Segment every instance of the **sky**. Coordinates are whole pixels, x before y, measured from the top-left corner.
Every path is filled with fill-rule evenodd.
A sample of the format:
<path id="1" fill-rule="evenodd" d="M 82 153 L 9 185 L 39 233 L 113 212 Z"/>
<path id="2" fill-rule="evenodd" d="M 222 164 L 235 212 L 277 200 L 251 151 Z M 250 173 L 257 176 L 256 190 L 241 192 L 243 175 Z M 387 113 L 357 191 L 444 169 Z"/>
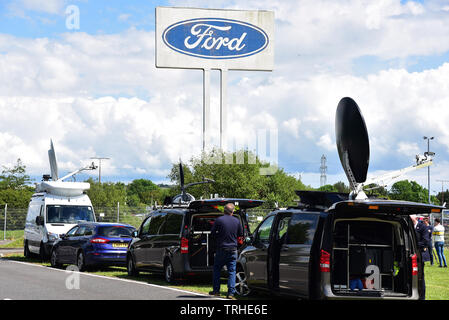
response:
<path id="1" fill-rule="evenodd" d="M 370 139 L 370 163 L 368 176 L 374 176 L 413 165 L 417 154 L 427 151 L 425 136 L 431 137 L 430 150 L 436 153 L 431 170 L 431 194 L 449 187 L 436 180 L 449 180 L 449 1 L 353 0 L 248 0 L 242 1 L 198 0 L 157 1 L 77 0 L 2 0 L 0 7 L 0 166 L 12 167 L 20 157 L 35 181 L 50 171 L 47 153 L 52 138 L 61 175 L 76 170 L 98 156 L 111 158 L 102 162 L 102 181 L 128 182 L 142 177 L 158 183 L 169 182 L 167 176 L 172 165 L 181 159 L 185 162 L 201 152 L 202 100 L 202 71 L 155 68 L 155 7 L 160 6 L 273 11 L 275 16 L 274 71 L 229 71 L 228 82 L 228 124 L 231 138 L 242 139 L 257 132 L 273 130 L 277 132 L 277 164 L 288 173 L 301 177 L 304 183 L 313 187 L 320 187 L 320 158 L 325 154 L 327 161 L 327 183 L 348 182 L 339 161 L 335 140 L 335 110 L 340 99 L 349 96 L 357 102 L 365 119 Z M 211 77 L 212 146 L 218 146 L 219 92 L 219 72 L 213 70 Z M 427 169 L 421 169 L 401 177 L 416 181 L 427 188 Z M 96 171 L 78 175 L 78 180 L 99 175 Z M 79 12 L 79 21 L 73 19 L 74 8 Z"/>

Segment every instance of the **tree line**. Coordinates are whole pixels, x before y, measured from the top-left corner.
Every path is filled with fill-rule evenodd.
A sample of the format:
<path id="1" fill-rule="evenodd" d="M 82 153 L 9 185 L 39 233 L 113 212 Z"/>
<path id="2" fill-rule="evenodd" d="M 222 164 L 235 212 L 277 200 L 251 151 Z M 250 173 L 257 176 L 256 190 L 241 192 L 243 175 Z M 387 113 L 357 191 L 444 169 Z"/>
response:
<path id="1" fill-rule="evenodd" d="M 307 185 L 303 184 L 301 180 L 287 173 L 281 168 L 277 168 L 272 175 L 262 175 L 260 170 L 269 167 L 273 164 L 265 162 L 251 152 L 245 150 L 229 153 L 213 150 L 208 153 L 193 157 L 183 165 L 185 185 L 194 182 L 202 181 L 206 178 L 216 182 L 192 186 L 186 191 L 198 199 L 217 195 L 221 197 L 248 198 L 264 200 L 266 208 L 283 207 L 295 204 L 298 198 L 294 190 L 316 190 L 332 192 L 350 192 L 349 188 L 344 182 L 340 182 L 315 189 Z M 125 206 L 145 208 L 156 204 L 162 204 L 167 197 L 172 197 L 180 193 L 180 186 L 179 163 L 174 163 L 168 175 L 172 185 L 158 185 L 147 179 L 136 179 L 127 184 L 120 182 L 99 182 L 91 178 L 85 181 L 90 183 L 90 188 L 87 193 L 95 207 L 115 207 L 119 202 L 121 207 Z M 26 172 L 26 166 L 19 158 L 12 168 L 4 166 L 0 176 L 0 205 L 7 203 L 9 208 L 27 208 L 30 199 L 35 190 L 30 177 Z M 402 180 L 393 184 L 390 190 L 374 185 L 368 186 L 366 193 L 372 196 L 388 199 L 401 200 L 427 203 L 428 195 L 426 189 L 414 181 Z M 449 191 L 447 190 L 431 197 L 431 202 L 439 204 L 449 200 Z"/>

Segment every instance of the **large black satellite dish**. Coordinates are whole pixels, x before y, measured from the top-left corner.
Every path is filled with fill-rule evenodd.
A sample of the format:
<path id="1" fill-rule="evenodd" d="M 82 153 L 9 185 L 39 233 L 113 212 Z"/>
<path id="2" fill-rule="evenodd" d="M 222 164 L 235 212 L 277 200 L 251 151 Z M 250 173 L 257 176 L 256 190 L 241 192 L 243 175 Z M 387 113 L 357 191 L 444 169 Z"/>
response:
<path id="1" fill-rule="evenodd" d="M 354 190 L 358 183 L 362 183 L 366 181 L 369 163 L 369 140 L 366 125 L 364 119 L 356 102 L 352 98 L 346 97 L 341 99 L 337 107 L 335 123 L 337 149 L 341 163 L 352 188 Z"/>

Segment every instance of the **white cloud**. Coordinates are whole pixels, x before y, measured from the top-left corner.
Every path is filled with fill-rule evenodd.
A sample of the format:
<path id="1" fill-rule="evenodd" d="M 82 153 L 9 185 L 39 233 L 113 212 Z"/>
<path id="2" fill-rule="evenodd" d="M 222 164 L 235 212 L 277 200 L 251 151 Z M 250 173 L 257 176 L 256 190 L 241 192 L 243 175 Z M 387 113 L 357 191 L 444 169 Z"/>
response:
<path id="1" fill-rule="evenodd" d="M 405 59 L 410 56 L 438 54 L 449 50 L 449 22 L 442 6 L 395 0 L 377 1 L 305 1 L 247 1 L 244 8 L 239 2 L 181 2 L 177 5 L 275 10 L 276 24 L 275 51 L 276 63 L 274 72 L 229 72 L 228 102 L 229 138 L 245 140 L 260 129 L 279 128 L 280 165 L 290 166 L 291 171 L 311 171 L 303 175 L 316 179 L 314 171 L 301 167 L 301 163 L 311 163 L 319 178 L 319 158 L 325 152 L 329 160 L 330 176 L 343 177 L 334 143 L 334 120 L 337 103 L 344 96 L 352 96 L 359 105 L 367 123 L 371 147 L 371 171 L 395 170 L 410 164 L 416 151 L 424 151 L 423 135 L 435 135 L 432 145 L 437 153 L 436 162 L 446 158 L 449 152 L 449 63 L 434 69 L 412 73 L 403 69 L 393 68 L 362 76 L 352 75 L 353 59 L 369 55 L 382 59 Z M 0 146 L 8 151 L 0 154 L 0 163 L 12 163 L 19 157 L 38 174 L 48 166 L 46 153 L 50 138 L 54 139 L 61 166 L 67 170 L 76 168 L 82 160 L 95 155 L 110 156 L 103 174 L 114 176 L 130 173 L 165 177 L 171 161 L 177 161 L 181 155 L 184 161 L 201 149 L 202 71 L 158 69 L 154 66 L 154 32 L 132 28 L 119 34 L 93 35 L 81 32 L 66 33 L 57 38 L 26 39 L 0 33 Z M 218 95 L 215 89 L 211 99 L 212 141 L 218 145 Z M 126 13 L 120 18 L 126 21 Z"/>

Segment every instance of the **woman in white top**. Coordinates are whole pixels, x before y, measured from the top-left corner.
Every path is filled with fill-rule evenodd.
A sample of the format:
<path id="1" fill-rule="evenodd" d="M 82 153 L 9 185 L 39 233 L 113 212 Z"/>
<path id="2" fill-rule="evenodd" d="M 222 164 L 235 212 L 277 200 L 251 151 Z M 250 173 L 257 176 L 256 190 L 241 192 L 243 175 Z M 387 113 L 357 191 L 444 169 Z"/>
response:
<path id="1" fill-rule="evenodd" d="M 434 244 L 438 257 L 440 263 L 439 267 L 443 267 L 443 263 L 444 263 L 444 267 L 447 267 L 446 259 L 444 253 L 444 233 L 445 229 L 438 218 L 437 217 L 434 221 L 434 228 L 433 232 Z"/>

